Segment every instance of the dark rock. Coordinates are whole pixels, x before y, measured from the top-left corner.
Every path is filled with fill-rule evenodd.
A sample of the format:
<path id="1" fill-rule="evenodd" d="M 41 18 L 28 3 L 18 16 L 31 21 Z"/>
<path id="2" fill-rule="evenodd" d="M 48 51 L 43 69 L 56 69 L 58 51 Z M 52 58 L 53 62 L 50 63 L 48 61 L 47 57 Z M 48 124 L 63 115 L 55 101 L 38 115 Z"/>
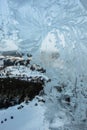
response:
<path id="1" fill-rule="evenodd" d="M 42 72 L 46 72 L 46 70 L 41 67 L 40 66 L 35 64 L 31 65 L 30 63 L 31 57 L 31 55 L 27 54 L 28 59 L 26 60 L 23 59 L 23 55 L 19 53 L 19 54 L 15 52 L 5 52 L 3 53 L 4 57 L 3 56 L 4 60 L 4 63 L 2 69 L 0 71 L 1 71 L 0 78 L 0 109 L 5 108 L 9 108 L 7 107 L 13 106 L 17 104 L 19 104 L 25 101 L 26 104 L 29 103 L 29 100 L 32 100 L 35 96 L 39 94 L 42 89 L 43 91 L 43 85 L 45 84 L 45 80 L 44 78 L 40 76 L 32 77 L 33 76 L 27 77 L 27 74 L 24 74 L 20 72 L 21 69 L 19 68 L 23 67 L 25 70 L 25 66 L 29 67 L 32 71 L 37 70 L 35 71 L 40 71 L 42 74 Z M 12 73 L 14 68 L 18 70 L 17 71 L 15 74 L 13 73 Z M 10 67 L 7 66 L 11 66 L 11 68 L 12 69 L 7 69 L 10 68 Z M 15 57 L 18 56 L 20 57 Z M 19 65 L 18 67 L 16 66 Z M 14 75 L 14 77 L 12 76 Z M 18 109 L 20 109 L 19 107 Z"/>
<path id="2" fill-rule="evenodd" d="M 87 119 L 84 119 L 81 121 L 86 122 L 87 120 Z"/>
<path id="3" fill-rule="evenodd" d="M 1 124 L 5 122 L 1 121 Z"/>
<path id="4" fill-rule="evenodd" d="M 3 52 L 0 58 L 0 61 L 3 61 L 1 65 L 3 65 L 3 67 L 17 65 L 25 65 L 26 66 L 30 64 L 31 58 L 33 56 L 28 54 L 28 56 L 26 60 L 24 60 L 23 55 L 17 52 L 11 51 L 7 52 Z M 0 69 L 2 69 L 2 66 L 0 66 Z"/>
<path id="5" fill-rule="evenodd" d="M 46 82 L 51 82 L 51 79 L 50 79 Z"/>
<path id="6" fill-rule="evenodd" d="M 7 107 L 12 106 L 18 104 L 19 104 L 24 101 L 25 101 L 25 98 L 27 103 L 28 100 L 32 100 L 35 96 L 39 94 L 39 93 L 43 88 L 43 83 L 41 81 L 35 82 L 34 83 L 31 79 L 31 81 L 27 81 L 13 78 L 9 78 L 10 77 L 6 78 L 0 78 L 0 108 L 9 108 Z M 29 98 L 26 99 L 26 97 L 27 97 Z"/>
<path id="7" fill-rule="evenodd" d="M 45 73 L 47 71 L 45 69 L 36 64 L 33 65 L 32 64 L 30 68 L 33 72 L 35 70 L 42 73 Z"/>
<path id="8" fill-rule="evenodd" d="M 40 68 L 36 69 L 36 70 L 42 73 L 45 73 L 46 71 L 46 70 L 42 68 Z"/>
<path id="9" fill-rule="evenodd" d="M 7 121 L 6 117 L 4 120 L 5 121 Z"/>
<path id="10" fill-rule="evenodd" d="M 33 72 L 35 69 L 35 68 L 32 64 L 30 68 Z"/>
<path id="11" fill-rule="evenodd" d="M 4 59 L 4 63 L 3 63 L 5 67 L 8 66 L 21 65 L 28 66 L 26 65 L 30 64 L 30 59 L 25 60 L 21 59 L 20 60 L 18 59 L 14 59 L 6 58 L 8 59 Z"/>
<path id="12" fill-rule="evenodd" d="M 16 109 L 21 109 L 25 106 L 21 105 Z"/>
<path id="13" fill-rule="evenodd" d="M 4 62 L 4 66 L 10 66 L 15 65 L 15 61 L 11 61 L 10 59 L 5 59 Z"/>
<path id="14" fill-rule="evenodd" d="M 36 104 L 35 102 L 35 106 L 38 106 L 37 102 Z"/>
<path id="15" fill-rule="evenodd" d="M 68 98 L 65 98 L 65 101 L 70 102 L 70 97 L 66 97 Z"/>
<path id="16" fill-rule="evenodd" d="M 30 64 L 30 60 L 29 59 L 25 60 L 21 60 L 23 59 L 17 61 L 16 60 L 15 65 L 21 65 L 28 66 L 26 65 Z"/>
<path id="17" fill-rule="evenodd" d="M 62 87 L 58 86 L 54 86 L 54 89 L 55 87 L 58 92 L 62 92 Z"/>
<path id="18" fill-rule="evenodd" d="M 12 116 L 9 118 L 13 119 L 15 117 Z"/>
<path id="19" fill-rule="evenodd" d="M 42 102 L 45 103 L 45 100 L 43 99 L 38 99 L 38 102 Z"/>
<path id="20" fill-rule="evenodd" d="M 65 97 L 65 100 L 68 105 L 70 105 L 70 101 L 71 101 L 69 96 Z"/>
<path id="21" fill-rule="evenodd" d="M 31 54 L 27 54 L 27 57 L 32 57 L 32 55 Z"/>

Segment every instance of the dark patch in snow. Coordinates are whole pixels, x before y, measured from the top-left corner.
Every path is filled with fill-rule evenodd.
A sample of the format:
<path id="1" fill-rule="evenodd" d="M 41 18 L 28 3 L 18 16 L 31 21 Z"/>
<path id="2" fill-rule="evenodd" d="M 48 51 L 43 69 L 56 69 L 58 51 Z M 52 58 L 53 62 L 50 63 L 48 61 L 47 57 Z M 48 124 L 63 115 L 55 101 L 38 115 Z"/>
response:
<path id="1" fill-rule="evenodd" d="M 19 103 L 24 102 L 27 104 L 29 103 L 29 100 L 31 100 L 37 95 L 38 95 L 41 90 L 43 90 L 43 86 L 45 83 L 45 75 L 41 76 L 40 73 L 42 73 L 46 72 L 45 69 L 44 69 L 38 65 L 34 64 L 30 64 L 31 57 L 32 56 L 28 54 L 28 59 L 24 60 L 23 57 L 17 57 L 13 56 L 16 55 L 16 52 L 4 52 L 3 55 L 4 53 L 3 59 L 2 59 L 4 63 L 1 70 L 0 75 L 0 108 L 7 108 L 11 106 L 13 106 L 17 104 L 21 104 Z M 35 77 L 34 73 L 33 75 L 30 74 L 34 71 L 37 71 L 38 73 Z M 20 109 L 23 107 L 21 106 L 17 108 Z M 9 56 L 6 55 L 8 54 Z M 26 66 L 29 65 L 28 67 Z M 19 56 L 18 54 L 17 56 Z"/>

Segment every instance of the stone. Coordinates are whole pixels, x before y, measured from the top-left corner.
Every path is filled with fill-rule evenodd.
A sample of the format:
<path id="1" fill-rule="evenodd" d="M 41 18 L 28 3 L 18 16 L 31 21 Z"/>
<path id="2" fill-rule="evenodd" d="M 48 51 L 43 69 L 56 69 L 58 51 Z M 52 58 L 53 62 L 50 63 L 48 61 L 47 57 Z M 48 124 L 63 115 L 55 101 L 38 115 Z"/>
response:
<path id="1" fill-rule="evenodd" d="M 30 99 L 31 100 L 37 95 L 39 94 L 42 89 L 43 91 L 43 85 L 46 83 L 44 82 L 49 80 L 48 79 L 46 76 L 43 75 L 42 77 L 42 73 L 40 76 L 40 73 L 45 72 L 45 69 L 44 69 L 38 65 L 35 64 L 31 65 L 30 63 L 30 59 L 28 59 L 27 58 L 26 63 L 25 65 L 25 60 L 23 60 L 22 56 L 16 57 L 15 54 L 9 52 L 9 54 L 7 53 L 5 53 L 3 58 L 4 62 L 2 69 L 0 71 L 0 109 L 7 108 L 11 106 L 13 106 L 21 103 L 25 101 L 25 103 L 28 103 Z M 39 71 L 37 75 L 33 76 L 30 73 L 31 72 L 35 71 Z M 31 55 L 28 55 L 28 58 L 30 58 Z M 28 75 L 27 72 L 28 70 L 29 72 L 29 73 Z M 26 65 L 30 64 L 29 65 L 29 66 Z M 19 107 L 18 109 L 20 109 Z"/>
<path id="2" fill-rule="evenodd" d="M 13 119 L 15 117 L 12 116 L 9 118 Z"/>

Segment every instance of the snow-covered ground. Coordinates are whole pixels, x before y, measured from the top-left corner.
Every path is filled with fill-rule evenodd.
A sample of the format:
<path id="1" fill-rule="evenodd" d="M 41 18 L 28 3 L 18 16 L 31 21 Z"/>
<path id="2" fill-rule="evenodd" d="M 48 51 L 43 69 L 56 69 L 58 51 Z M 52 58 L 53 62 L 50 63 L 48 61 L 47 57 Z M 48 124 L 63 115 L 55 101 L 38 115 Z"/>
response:
<path id="1" fill-rule="evenodd" d="M 9 108 L 6 110 L 1 110 L 0 113 L 0 122 L 2 121 L 4 121 L 1 125 L 1 122 L 0 124 L 0 130 L 12 130 L 10 129 L 15 130 L 50 130 L 48 129 L 48 125 L 45 121 L 44 115 L 46 107 L 45 109 L 45 105 L 44 107 L 43 103 L 40 103 L 36 106 L 35 104 L 37 103 L 37 99 L 36 101 L 35 99 L 27 105 L 24 103 L 20 104 L 24 106 L 25 107 L 19 110 L 17 108 L 18 106 L 13 107 Z M 13 119 L 11 119 L 11 116 L 13 116 Z M 3 120 L 7 119 L 7 121 L 6 121 Z"/>

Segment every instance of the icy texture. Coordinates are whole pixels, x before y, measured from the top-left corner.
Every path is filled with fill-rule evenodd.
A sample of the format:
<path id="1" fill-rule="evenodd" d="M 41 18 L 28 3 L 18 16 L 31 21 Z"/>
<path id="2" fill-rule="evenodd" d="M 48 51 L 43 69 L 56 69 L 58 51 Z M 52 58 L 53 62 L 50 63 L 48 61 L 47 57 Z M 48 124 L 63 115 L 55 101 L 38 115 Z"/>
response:
<path id="1" fill-rule="evenodd" d="M 46 119 L 48 120 L 50 129 L 54 130 L 59 128 L 59 121 L 62 126 L 65 124 L 73 122 L 79 125 L 83 121 L 87 121 L 87 14 L 86 5 L 84 8 L 84 1 L 83 4 L 78 0 L 43 0 L 45 1 L 37 0 L 25 0 L 27 1 L 19 0 L 8 0 L 9 11 L 8 15 L 9 17 L 8 21 L 10 21 L 9 24 L 4 23 L 4 30 L 3 28 L 5 34 L 4 38 L 6 39 L 7 36 L 14 41 L 18 47 L 18 50 L 25 53 L 29 51 L 29 52 L 33 54 L 34 58 L 34 62 L 40 63 L 46 68 L 47 72 L 47 76 L 53 80 L 45 87 L 45 93 L 47 94 L 46 98 L 47 102 Z M 65 100 L 67 96 L 71 99 L 69 106 Z M 0 46 L 3 44 L 2 32 L 0 36 L 1 41 Z M 11 37 L 8 32 L 11 30 L 14 30 L 16 38 L 15 36 L 14 38 L 13 31 L 11 31 Z M 62 87 L 61 93 L 56 90 L 60 87 Z M 8 24 L 8 29 L 7 27 Z"/>
<path id="2" fill-rule="evenodd" d="M 12 77 L 10 78 L 15 77 L 16 78 L 20 76 L 20 78 L 23 77 L 24 74 L 26 76 L 21 80 L 27 80 L 27 77 L 33 77 L 31 78 L 39 77 L 43 77 L 41 78 L 47 81 L 50 79 L 48 77 L 44 75 L 39 72 L 36 71 L 34 72 L 27 67 L 23 66 L 9 66 L 11 67 L 6 67 L 5 70 L 2 70 L 1 71 L 1 75 L 2 75 L 4 76 L 0 76 L 0 77 L 4 77 L 2 78 L 6 77 L 6 74 L 4 74 L 8 72 L 9 73 L 10 73 L 9 77 Z M 3 72 L 5 71 L 5 73 Z"/>

